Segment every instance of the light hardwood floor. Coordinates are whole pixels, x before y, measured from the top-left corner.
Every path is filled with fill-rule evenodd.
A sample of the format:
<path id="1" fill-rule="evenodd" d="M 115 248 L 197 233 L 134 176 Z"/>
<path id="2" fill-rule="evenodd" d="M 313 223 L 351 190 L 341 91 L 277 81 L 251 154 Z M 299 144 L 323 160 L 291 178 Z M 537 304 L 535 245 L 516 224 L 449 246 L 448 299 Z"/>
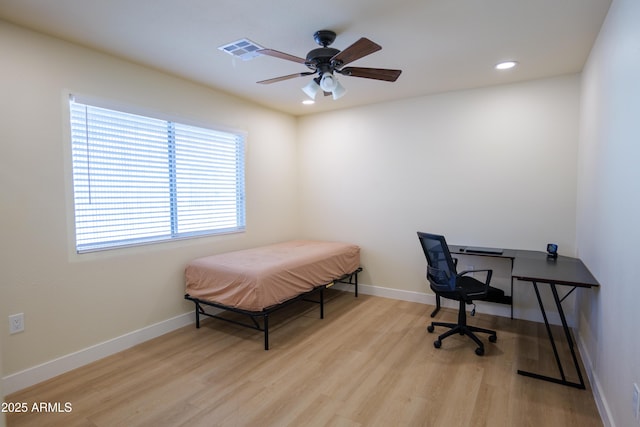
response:
<path id="1" fill-rule="evenodd" d="M 333 291 L 325 306 L 325 319 L 320 320 L 317 305 L 304 302 L 295 304 L 272 316 L 271 350 L 263 351 L 262 333 L 214 320 L 207 320 L 199 330 L 192 325 L 6 397 L 6 402 L 70 402 L 72 412 L 8 414 L 8 426 L 387 426 L 573 426 L 602 426 L 590 388 L 579 390 L 516 375 L 518 367 L 555 376 L 553 358 L 543 325 L 530 322 L 478 314 L 469 323 L 498 330 L 498 342 L 492 345 L 484 336 L 486 353 L 482 358 L 474 354 L 475 345 L 466 337 L 456 336 L 446 339 L 440 349 L 433 348 L 434 334 L 425 331 L 432 306 L 363 295 L 356 299 L 349 293 Z M 436 318 L 454 322 L 456 315 L 453 309 L 443 309 Z"/>

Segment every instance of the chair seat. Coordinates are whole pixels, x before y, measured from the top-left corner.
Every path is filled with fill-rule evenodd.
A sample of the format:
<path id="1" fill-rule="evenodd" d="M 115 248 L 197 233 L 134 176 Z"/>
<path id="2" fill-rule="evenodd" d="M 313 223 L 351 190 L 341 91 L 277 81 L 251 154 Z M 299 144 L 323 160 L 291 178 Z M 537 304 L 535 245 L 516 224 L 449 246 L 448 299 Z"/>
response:
<path id="1" fill-rule="evenodd" d="M 491 302 L 504 303 L 510 303 L 511 297 L 505 296 L 504 290 L 489 286 L 488 292 L 486 296 L 484 294 L 486 285 L 474 278 L 465 276 L 463 276 L 458 279 L 456 291 L 443 291 L 431 285 L 431 289 L 437 294 L 448 299 L 459 300 L 462 295 L 466 302 L 471 303 L 475 296 L 482 296 L 481 300 L 486 300 Z"/>

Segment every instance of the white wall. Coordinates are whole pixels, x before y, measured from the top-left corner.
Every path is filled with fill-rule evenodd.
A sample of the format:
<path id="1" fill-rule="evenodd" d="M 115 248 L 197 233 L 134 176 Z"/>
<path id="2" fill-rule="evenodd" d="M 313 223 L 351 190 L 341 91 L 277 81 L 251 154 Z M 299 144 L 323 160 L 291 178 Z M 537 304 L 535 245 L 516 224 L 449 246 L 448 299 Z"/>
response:
<path id="1" fill-rule="evenodd" d="M 300 194 L 302 228 L 307 236 L 351 241 L 362 246 L 363 283 L 412 292 L 426 292 L 425 261 L 416 236 L 417 230 L 445 234 L 449 243 L 544 250 L 548 242 L 558 243 L 562 254 L 575 255 L 575 208 L 578 129 L 579 75 L 561 77 L 512 85 L 449 93 L 304 117 L 299 122 L 300 154 Z M 516 282 L 516 316 L 521 317 L 540 316 L 530 285 Z"/>
<path id="2" fill-rule="evenodd" d="M 632 416 L 632 383 L 640 384 L 640 308 L 640 282 L 637 269 L 639 250 L 640 232 L 640 90 L 640 4 L 637 0 L 614 0 L 583 73 L 582 89 L 577 231 L 578 253 L 601 284 L 601 288 L 594 291 L 582 291 L 580 297 L 580 335 L 584 346 L 583 357 L 592 370 L 592 381 L 602 396 L 601 412 L 606 424 L 622 427 L 640 425 Z"/>
<path id="3" fill-rule="evenodd" d="M 296 187 L 296 119 L 186 81 L 51 38 L 40 35 L 0 21 L 0 51 L 3 59 L 0 69 L 0 126 L 2 133 L 0 163 L 0 287 L 0 308 L 3 374 L 9 375 L 17 372 L 171 318 L 192 310 L 193 305 L 184 301 L 183 270 L 185 263 L 194 257 L 291 238 L 297 235 Z M 246 165 L 247 233 L 108 251 L 78 256 L 73 251 L 73 218 L 68 150 L 69 141 L 64 130 L 67 104 L 65 96 L 68 90 L 179 117 L 204 124 L 248 131 Z M 24 312 L 26 331 L 8 336 L 7 315 Z"/>

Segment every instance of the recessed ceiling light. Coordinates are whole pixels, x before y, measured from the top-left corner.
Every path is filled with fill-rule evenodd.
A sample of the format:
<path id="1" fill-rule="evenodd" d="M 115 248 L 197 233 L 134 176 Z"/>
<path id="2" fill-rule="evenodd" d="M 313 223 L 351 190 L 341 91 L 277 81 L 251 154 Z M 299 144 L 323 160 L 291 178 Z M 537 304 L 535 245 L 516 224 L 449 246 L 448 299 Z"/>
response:
<path id="1" fill-rule="evenodd" d="M 306 99 L 308 100 L 304 100 L 303 99 L 302 104 L 307 105 L 311 105 L 315 103 L 315 101 L 310 99 Z"/>
<path id="2" fill-rule="evenodd" d="M 496 64 L 495 68 L 499 70 L 505 70 L 513 68 L 517 65 L 517 62 L 515 61 L 504 61 L 497 64 Z"/>

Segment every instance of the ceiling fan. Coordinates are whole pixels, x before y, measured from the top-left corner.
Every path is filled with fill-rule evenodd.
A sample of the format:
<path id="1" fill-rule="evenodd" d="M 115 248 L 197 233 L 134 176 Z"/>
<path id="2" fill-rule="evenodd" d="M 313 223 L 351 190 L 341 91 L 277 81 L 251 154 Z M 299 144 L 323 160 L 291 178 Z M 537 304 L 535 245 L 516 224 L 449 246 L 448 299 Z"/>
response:
<path id="1" fill-rule="evenodd" d="M 380 50 L 381 46 L 364 37 L 360 39 L 342 51 L 329 47 L 334 41 L 337 33 L 329 30 L 321 30 L 314 33 L 314 40 L 322 47 L 311 50 L 304 59 L 299 57 L 271 49 L 259 49 L 257 53 L 303 64 L 308 67 L 311 71 L 297 73 L 260 81 L 256 83 L 269 84 L 294 78 L 318 74 L 313 80 L 302 89 L 312 100 L 321 89 L 325 95 L 333 95 L 334 100 L 343 96 L 346 90 L 338 81 L 334 74 L 395 82 L 401 73 L 401 70 L 357 67 L 343 67 L 356 60 Z"/>

